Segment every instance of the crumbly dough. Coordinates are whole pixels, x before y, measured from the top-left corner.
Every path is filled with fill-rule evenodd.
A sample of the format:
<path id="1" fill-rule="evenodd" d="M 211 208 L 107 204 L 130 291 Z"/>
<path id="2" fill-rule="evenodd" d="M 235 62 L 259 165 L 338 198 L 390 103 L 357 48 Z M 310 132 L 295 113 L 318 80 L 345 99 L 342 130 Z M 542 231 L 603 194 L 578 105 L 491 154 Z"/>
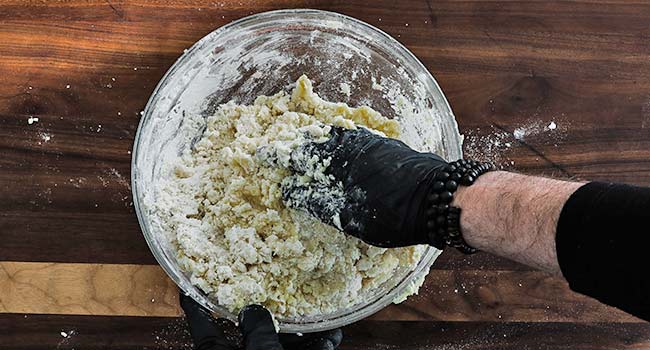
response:
<path id="1" fill-rule="evenodd" d="M 244 106 L 231 102 L 221 105 L 213 116 L 207 118 L 207 128 L 195 146 L 180 157 L 172 176 L 158 191 L 157 212 L 161 215 L 171 243 L 177 250 L 177 259 L 182 269 L 189 274 L 192 282 L 223 306 L 235 313 L 246 304 L 259 303 L 281 318 L 332 313 L 363 301 L 366 293 L 390 279 L 399 267 L 413 269 L 424 251 L 422 246 L 393 249 L 372 247 L 302 212 L 288 208 L 282 203 L 281 182 L 293 174 L 287 168 L 291 152 L 304 142 L 326 140 L 332 124 L 350 129 L 360 125 L 393 138 L 399 137 L 400 123 L 384 117 L 369 107 L 352 108 L 344 104 L 324 101 L 313 92 L 311 80 L 302 75 L 291 94 L 280 92 L 272 96 L 259 96 L 252 105 Z M 322 171 L 328 166 L 327 160 L 314 159 L 320 164 L 303 181 L 325 176 Z M 274 166 L 268 162 L 268 154 L 273 154 Z"/>

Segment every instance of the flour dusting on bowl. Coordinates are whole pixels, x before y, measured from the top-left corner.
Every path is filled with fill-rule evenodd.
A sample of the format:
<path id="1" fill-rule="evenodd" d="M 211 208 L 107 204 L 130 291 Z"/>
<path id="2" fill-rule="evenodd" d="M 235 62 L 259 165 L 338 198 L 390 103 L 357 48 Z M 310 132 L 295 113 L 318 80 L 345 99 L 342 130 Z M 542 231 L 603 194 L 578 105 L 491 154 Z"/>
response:
<path id="1" fill-rule="evenodd" d="M 365 105 L 377 110 L 383 116 L 397 120 L 401 124 L 402 140 L 419 151 L 432 151 L 452 161 L 461 157 L 461 139 L 452 113 L 441 91 L 424 66 L 404 47 L 384 33 L 367 24 L 343 15 L 315 10 L 282 10 L 254 15 L 224 26 L 199 41 L 178 60 L 161 81 L 147 105 L 136 136 L 132 169 L 134 203 L 144 235 L 155 257 L 171 278 L 188 294 L 204 306 L 221 315 L 233 319 L 233 313 L 192 283 L 190 275 L 182 270 L 170 236 L 176 232 L 169 232 L 151 204 L 161 200 L 155 189 L 160 182 L 174 175 L 174 163 L 203 138 L 209 119 L 222 105 L 231 101 L 239 105 L 252 105 L 257 97 L 293 89 L 298 78 L 305 73 L 313 81 L 315 89 L 324 100 L 345 102 L 352 107 Z M 441 251 L 427 246 L 417 264 L 397 268 L 392 276 L 378 287 L 367 292 L 362 302 L 322 314 L 279 318 L 281 332 L 310 332 L 340 327 L 372 314 L 399 298 L 424 275 Z M 340 83 L 348 84 L 351 91 L 342 91 Z"/>

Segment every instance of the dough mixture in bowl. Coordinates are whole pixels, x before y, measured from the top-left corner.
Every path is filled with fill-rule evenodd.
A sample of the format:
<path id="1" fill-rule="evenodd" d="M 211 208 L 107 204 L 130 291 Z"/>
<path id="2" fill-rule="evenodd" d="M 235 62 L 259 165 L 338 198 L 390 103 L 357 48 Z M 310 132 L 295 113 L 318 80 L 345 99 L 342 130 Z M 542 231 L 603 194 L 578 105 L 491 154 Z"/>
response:
<path id="1" fill-rule="evenodd" d="M 372 247 L 325 224 L 303 212 L 288 208 L 282 201 L 281 183 L 288 180 L 331 182 L 333 204 L 341 194 L 340 184 L 334 183 L 322 172 L 328 165 L 328 159 L 309 159 L 311 172 L 301 176 L 293 174 L 288 168 L 290 153 L 306 142 L 326 141 L 331 125 L 349 128 L 361 126 L 393 138 L 400 138 L 400 125 L 368 107 L 351 108 L 345 104 L 324 101 L 313 92 L 311 80 L 302 75 L 291 94 L 280 92 L 275 95 L 258 97 L 252 105 L 243 106 L 230 102 L 222 105 L 207 120 L 207 126 L 199 140 L 177 160 L 171 177 L 157 187 L 154 207 L 171 244 L 177 249 L 177 260 L 192 282 L 217 302 L 234 313 L 247 304 L 257 303 L 265 306 L 276 316 L 282 318 L 332 313 L 362 302 L 368 293 L 388 280 L 400 268 L 414 269 L 426 247 L 420 246 L 392 249 Z"/>

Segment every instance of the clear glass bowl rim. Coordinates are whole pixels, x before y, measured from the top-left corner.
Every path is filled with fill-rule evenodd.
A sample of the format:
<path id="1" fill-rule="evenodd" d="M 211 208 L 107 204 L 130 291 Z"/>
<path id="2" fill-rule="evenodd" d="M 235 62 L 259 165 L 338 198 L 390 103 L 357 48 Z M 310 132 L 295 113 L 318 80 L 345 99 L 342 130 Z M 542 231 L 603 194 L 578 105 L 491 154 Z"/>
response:
<path id="1" fill-rule="evenodd" d="M 403 60 L 408 61 L 422 76 L 428 92 L 438 97 L 439 108 L 450 116 L 454 128 L 452 135 L 445 135 L 454 138 L 445 144 L 449 158 L 457 159 L 462 157 L 461 139 L 455 119 L 447 100 L 435 79 L 414 54 L 395 39 L 383 31 L 367 23 L 349 16 L 334 12 L 312 9 L 284 9 L 258 13 L 234 21 L 224 25 L 209 33 L 199 40 L 179 57 L 161 79 L 149 98 L 135 135 L 131 165 L 131 181 L 134 206 L 138 221 L 146 241 L 155 259 L 167 274 L 185 293 L 189 293 L 200 304 L 218 314 L 234 320 L 236 317 L 221 307 L 185 290 L 181 276 L 170 265 L 170 260 L 157 243 L 149 228 L 142 205 L 138 184 L 137 164 L 142 128 L 146 121 L 152 117 L 153 106 L 156 104 L 160 91 L 174 74 L 193 53 L 207 41 L 215 39 L 221 34 L 251 22 L 275 21 L 281 18 L 316 15 L 332 20 L 351 23 L 368 31 L 369 35 L 377 35 L 383 42 L 383 46 L 396 52 Z M 408 288 L 411 282 L 422 274 L 426 274 L 441 251 L 431 247 L 427 250 L 414 270 L 384 296 L 350 313 L 330 319 L 308 323 L 280 323 L 280 331 L 290 333 L 304 333 L 322 331 L 342 327 L 372 315 L 390 304 Z"/>

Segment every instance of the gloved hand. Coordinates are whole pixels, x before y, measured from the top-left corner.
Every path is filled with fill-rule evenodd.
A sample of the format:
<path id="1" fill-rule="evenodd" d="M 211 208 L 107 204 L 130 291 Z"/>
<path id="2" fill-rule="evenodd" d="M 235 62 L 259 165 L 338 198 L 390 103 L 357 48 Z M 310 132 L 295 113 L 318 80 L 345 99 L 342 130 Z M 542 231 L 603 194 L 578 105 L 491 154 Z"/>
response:
<path id="1" fill-rule="evenodd" d="M 316 333 L 309 333 L 302 336 L 291 334 L 277 334 L 270 313 L 260 305 L 250 305 L 241 310 L 238 318 L 239 328 L 232 322 L 224 318 L 214 319 L 208 310 L 204 308 L 189 297 L 180 293 L 180 304 L 186 315 L 187 321 L 194 344 L 194 349 L 199 350 L 299 350 L 336 350 L 342 339 L 342 333 L 340 329 Z"/>
<path id="2" fill-rule="evenodd" d="M 449 164 L 436 154 L 416 152 L 401 141 L 379 136 L 363 128 L 351 130 L 336 127 L 331 130 L 331 138 L 323 143 L 310 143 L 292 153 L 292 169 L 299 174 L 305 166 L 299 163 L 305 159 L 305 154 L 331 160 L 325 172 L 343 184 L 344 203 L 340 211 L 340 225 L 343 231 L 373 245 L 384 247 L 399 247 L 420 244 L 432 244 L 426 229 L 425 201 L 437 173 L 443 171 Z M 288 181 L 283 184 L 283 198 L 288 205 L 307 211 L 327 224 L 334 225 L 331 207 L 320 193 L 324 190 L 321 184 L 314 181 L 306 185 L 298 181 Z"/>

